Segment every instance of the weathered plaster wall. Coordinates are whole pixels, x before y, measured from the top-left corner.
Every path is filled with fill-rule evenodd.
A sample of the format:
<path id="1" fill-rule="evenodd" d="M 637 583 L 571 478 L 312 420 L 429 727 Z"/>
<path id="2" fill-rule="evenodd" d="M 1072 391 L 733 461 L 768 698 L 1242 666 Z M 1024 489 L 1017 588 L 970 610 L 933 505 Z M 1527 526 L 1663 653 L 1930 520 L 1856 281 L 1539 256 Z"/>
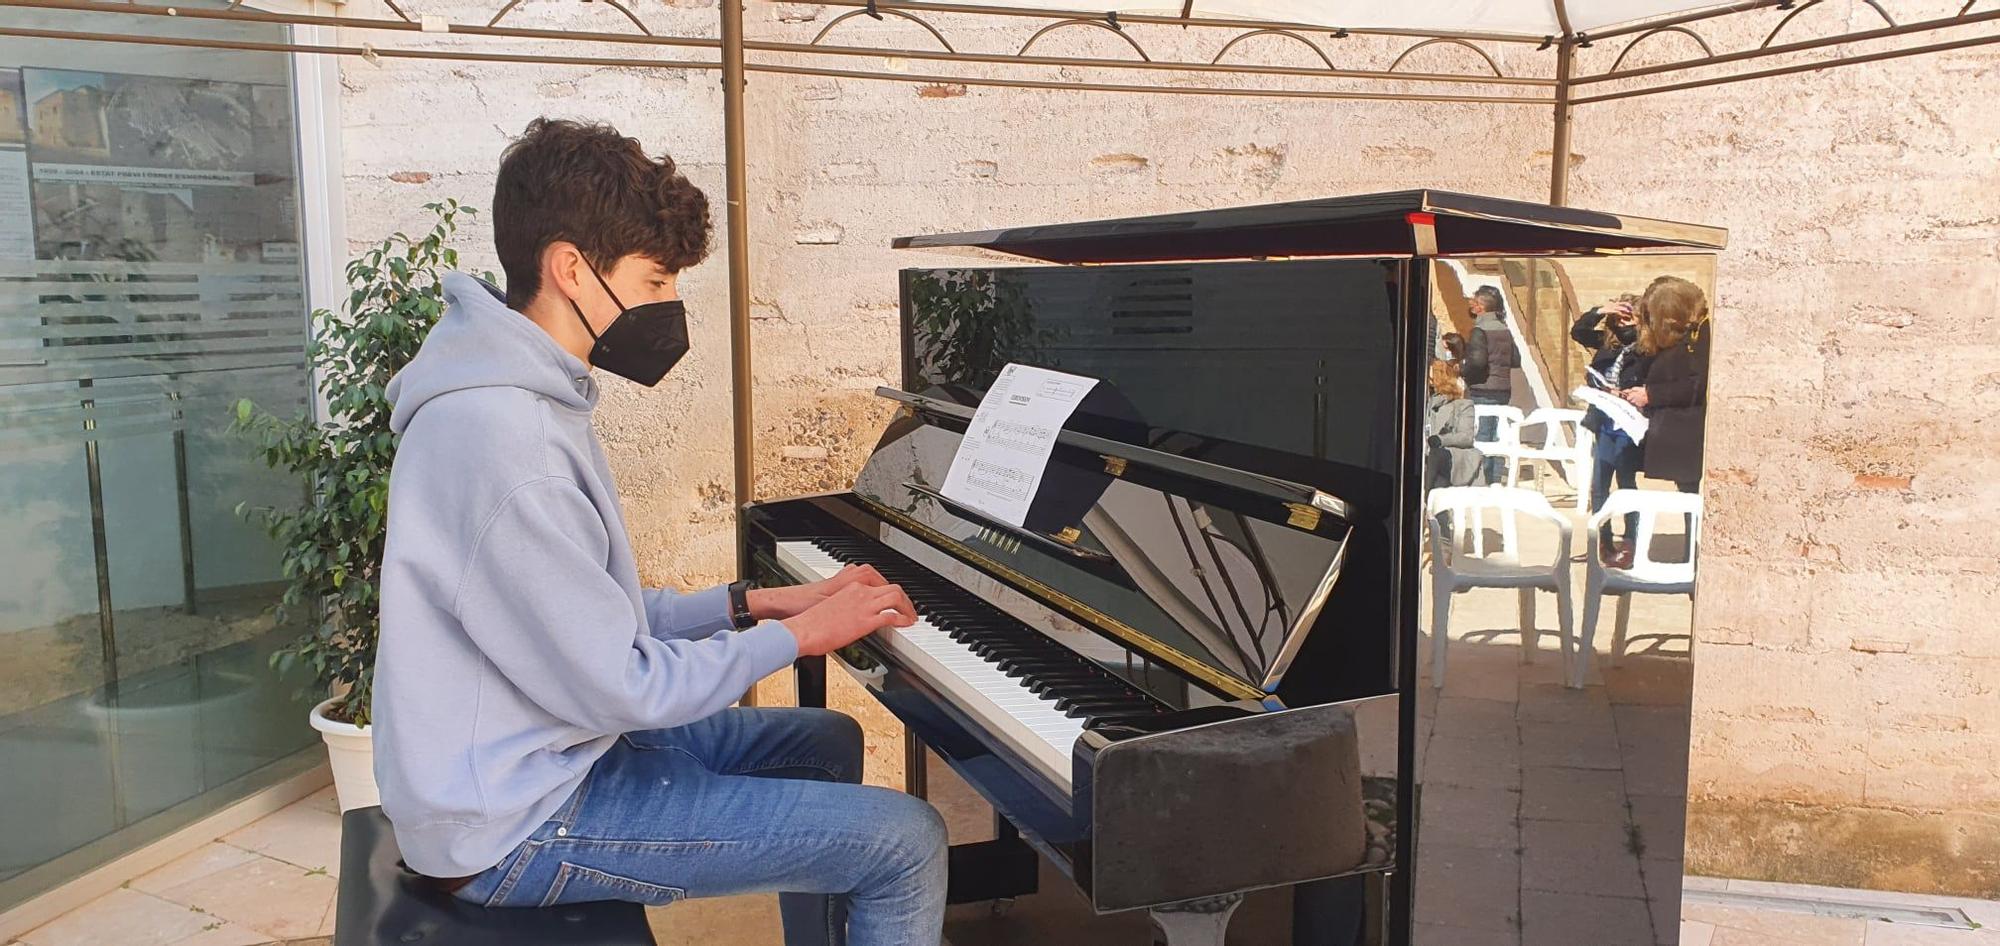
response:
<path id="1" fill-rule="evenodd" d="M 722 182 L 721 88 L 716 72 L 384 60 L 381 66 L 349 60 L 342 67 L 347 226 L 350 243 L 359 246 L 395 229 L 425 226 L 425 202 L 453 196 L 483 210 L 489 206 L 499 151 L 533 118 L 541 115 L 609 121 L 655 150 L 669 152 L 710 198 L 721 246 Z M 681 279 L 691 312 L 692 353 L 652 392 L 613 378 L 606 383 L 599 428 L 620 478 L 642 570 L 652 582 L 690 584 L 717 576 L 733 564 L 729 485 L 727 276 L 719 262 L 693 269 Z M 576 6 L 529 2 L 509 17 L 508 25 L 615 31 L 630 27 L 608 3 Z M 697 34 L 714 31 L 715 8 L 646 8 L 649 26 L 659 33 Z M 460 241 L 469 268 L 498 270 L 486 217 L 471 217 Z M 457 22 L 486 22 L 497 8 L 495 2 L 422 6 Z M 362 0 L 347 7 L 355 16 L 393 16 L 378 0 Z M 569 47 L 556 51 L 572 55 L 629 55 L 629 50 Z M 380 41 L 381 35 L 355 32 L 345 42 Z M 496 48 L 440 36 L 436 44 Z"/>
<path id="2" fill-rule="evenodd" d="M 2000 120 L 1988 105 L 2000 81 L 2000 54 L 1972 53 L 1584 108 L 1577 119 L 1575 204 L 1728 225 L 1734 241 L 1719 270 L 1719 331 L 1702 598 L 1690 866 L 1729 874 L 1918 889 L 2000 892 L 2000 790 L 1995 787 L 2000 645 L 1983 620 L 1997 602 L 1993 422 L 2000 399 L 2000 352 L 1982 317 L 2000 296 Z M 885 249 L 893 235 L 1427 186 L 1533 199 L 1546 196 L 1549 114 L 1542 108 L 1032 92 L 753 75 L 748 94 L 760 496 L 841 487 L 859 464 L 884 414 L 869 391 L 896 378 L 896 269 L 924 261 Z M 423 201 L 451 195 L 484 206 L 498 150 L 535 114 L 604 119 L 677 158 L 722 212 L 719 76 L 644 69 L 349 61 L 343 65 L 348 231 L 355 242 L 421 223 Z M 719 253 L 684 278 L 695 351 L 653 392 L 610 381 L 598 425 L 620 479 L 646 579 L 687 586 L 722 578 L 732 565 L 725 270 Z M 810 6 L 752 4 L 751 36 L 806 40 L 831 16 Z M 615 10 L 530 0 L 509 23 L 619 28 Z M 713 5 L 640 6 L 656 33 L 712 34 Z M 1050 35 L 1037 50 L 1130 55 L 1109 33 L 1080 30 Z M 1027 33 L 1017 25 L 951 31 L 960 49 L 1014 50 Z M 1247 60 L 1313 65 L 1311 53 L 1268 37 L 1238 47 Z M 1215 40 L 1155 33 L 1154 55 L 1209 58 Z M 915 26 L 861 21 L 846 41 L 920 42 Z M 1411 68 L 1468 69 L 1470 52 L 1437 46 L 1412 56 Z M 1384 66 L 1391 53 L 1358 39 L 1336 51 L 1342 64 Z M 876 779 L 900 781 L 900 755 L 887 742 L 871 747 Z M 483 223 L 463 240 L 474 266 L 493 266 Z M 1510 70 L 1547 71 L 1526 47 L 1496 51 Z M 424 8 L 483 22 L 491 7 Z M 1842 0 L 1812 14 L 1861 22 Z M 355 0 L 356 15 L 386 15 L 375 0 Z"/>

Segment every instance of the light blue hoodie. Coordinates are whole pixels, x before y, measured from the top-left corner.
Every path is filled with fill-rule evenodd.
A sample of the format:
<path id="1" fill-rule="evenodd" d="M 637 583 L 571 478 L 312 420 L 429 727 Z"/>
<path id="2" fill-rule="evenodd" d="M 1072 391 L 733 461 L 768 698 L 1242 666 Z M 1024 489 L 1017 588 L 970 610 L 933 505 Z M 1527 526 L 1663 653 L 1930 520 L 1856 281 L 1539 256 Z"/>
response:
<path id="1" fill-rule="evenodd" d="M 392 429 L 402 434 L 389 491 L 387 548 L 381 577 L 382 629 L 373 702 L 375 766 L 382 802 L 408 866 L 431 877 L 464 877 L 495 865 L 560 807 L 620 733 L 692 723 L 729 705 L 756 681 L 795 659 L 796 641 L 784 626 L 770 620 L 744 632 L 731 631 L 725 589 L 682 594 L 641 588 L 611 474 L 590 423 L 598 392 L 587 367 L 478 279 L 453 273 L 444 279 L 446 311 L 410 364 L 391 381 Z"/>

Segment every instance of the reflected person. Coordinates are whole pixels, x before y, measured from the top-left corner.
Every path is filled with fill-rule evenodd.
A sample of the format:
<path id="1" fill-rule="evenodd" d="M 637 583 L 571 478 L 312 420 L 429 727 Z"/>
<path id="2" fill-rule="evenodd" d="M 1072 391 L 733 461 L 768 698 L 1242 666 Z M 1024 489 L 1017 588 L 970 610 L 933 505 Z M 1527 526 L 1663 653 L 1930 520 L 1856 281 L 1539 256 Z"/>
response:
<path id="1" fill-rule="evenodd" d="M 1642 384 L 1622 390 L 1620 394 L 1644 412 L 1650 424 L 1643 446 L 1643 472 L 1650 478 L 1670 480 L 1684 493 L 1697 493 L 1702 475 L 1703 438 L 1712 333 L 1709 304 L 1700 286 L 1677 276 L 1661 276 L 1648 286 L 1639 303 L 1640 324 L 1639 351 L 1652 359 Z"/>
<path id="2" fill-rule="evenodd" d="M 1512 334 L 1504 320 L 1504 297 L 1498 288 L 1490 285 L 1477 288 L 1468 302 L 1474 325 L 1460 373 L 1467 386 L 1467 396 L 1475 405 L 1508 405 L 1512 399 L 1512 373 L 1520 362 Z M 1504 479 L 1506 459 L 1498 456 L 1488 457 L 1485 466 L 1487 483 L 1500 483 Z M 1498 438 L 1498 418 L 1488 417 L 1479 421 L 1478 440 L 1490 442 Z"/>
<path id="3" fill-rule="evenodd" d="M 1638 294 L 1626 294 L 1581 315 L 1571 328 L 1571 339 L 1592 352 L 1590 385 L 1618 390 L 1632 389 L 1643 383 L 1651 358 L 1639 350 Z M 1619 489 L 1635 489 L 1644 451 L 1602 411 L 1593 405 L 1586 412 L 1581 425 L 1593 434 L 1590 511 L 1597 512 L 1608 498 L 1614 479 Z M 1630 567 L 1633 553 L 1630 544 L 1638 528 L 1638 515 L 1634 512 L 1624 517 L 1624 540 L 1615 542 L 1609 519 L 1599 527 L 1599 550 L 1604 562 L 1618 568 Z"/>
<path id="4" fill-rule="evenodd" d="M 1439 360 L 1431 362 L 1429 373 L 1431 393 L 1428 399 L 1426 421 L 1427 435 L 1426 489 L 1473 485 L 1480 479 L 1480 456 L 1474 446 L 1475 416 L 1473 403 L 1465 397 L 1465 387 L 1455 362 Z"/>

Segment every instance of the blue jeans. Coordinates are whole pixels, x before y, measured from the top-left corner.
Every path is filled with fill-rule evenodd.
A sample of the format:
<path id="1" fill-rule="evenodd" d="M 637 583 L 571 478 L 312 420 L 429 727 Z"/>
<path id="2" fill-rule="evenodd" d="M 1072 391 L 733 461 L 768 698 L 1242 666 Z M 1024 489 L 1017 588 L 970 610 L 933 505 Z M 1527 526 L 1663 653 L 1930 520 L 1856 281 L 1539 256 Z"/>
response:
<path id="1" fill-rule="evenodd" d="M 1507 459 L 1491 455 L 1482 464 L 1487 484 L 1505 484 Z M 1499 418 L 1491 416 L 1478 418 L 1474 440 L 1482 442 L 1496 442 Z M 1505 405 L 1511 402 L 1511 395 L 1479 392 L 1472 392 L 1467 396 L 1477 405 Z"/>
<path id="2" fill-rule="evenodd" d="M 946 841 L 942 819 L 927 802 L 890 789 L 861 786 L 862 738 L 858 724 L 844 715 L 823 709 L 733 708 L 685 727 L 627 733 L 595 765 L 570 800 L 501 863 L 478 875 L 455 895 L 487 906 L 532 907 L 598 900 L 627 900 L 658 906 L 686 899 L 779 891 L 786 946 L 910 946 L 939 943 L 945 903 Z"/>
<path id="3" fill-rule="evenodd" d="M 1637 484 L 1637 475 L 1643 460 L 1643 451 L 1634 445 L 1613 451 L 1608 448 L 1595 450 L 1590 508 L 1593 513 L 1602 508 L 1612 489 L 1614 476 L 1618 489 L 1635 489 Z M 1625 538 L 1629 543 L 1637 534 L 1639 517 L 1638 513 L 1628 513 L 1625 518 Z M 1612 541 L 1612 523 L 1608 520 L 1600 526 L 1600 547 L 1608 548 Z M 1598 444 L 1606 444 L 1608 433 L 1599 435 Z"/>

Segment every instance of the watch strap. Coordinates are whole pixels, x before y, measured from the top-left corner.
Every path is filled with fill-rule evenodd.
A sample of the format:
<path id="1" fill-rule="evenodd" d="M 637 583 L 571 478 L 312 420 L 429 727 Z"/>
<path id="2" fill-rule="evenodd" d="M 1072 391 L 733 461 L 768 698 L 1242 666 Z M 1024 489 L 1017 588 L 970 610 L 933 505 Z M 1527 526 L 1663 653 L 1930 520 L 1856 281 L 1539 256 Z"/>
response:
<path id="1" fill-rule="evenodd" d="M 750 583 L 746 579 L 730 583 L 727 588 L 731 623 L 736 630 L 745 630 L 756 624 L 751 615 L 747 599 Z"/>

